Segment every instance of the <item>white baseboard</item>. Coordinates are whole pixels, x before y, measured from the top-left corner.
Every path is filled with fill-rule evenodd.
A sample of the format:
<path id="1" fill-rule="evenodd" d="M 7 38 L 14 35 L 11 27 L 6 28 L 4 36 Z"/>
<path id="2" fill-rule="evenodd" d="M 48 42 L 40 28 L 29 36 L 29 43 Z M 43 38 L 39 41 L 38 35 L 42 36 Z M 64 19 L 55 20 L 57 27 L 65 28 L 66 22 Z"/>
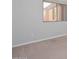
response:
<path id="1" fill-rule="evenodd" d="M 12 48 L 18 47 L 24 45 L 32 44 L 33 43 L 40 42 L 45 40 L 52 39 L 64 36 L 68 35 L 66 34 L 61 34 L 63 35 L 58 35 L 51 37 L 42 39 L 29 42 L 23 43 L 17 45 L 13 45 Z"/>

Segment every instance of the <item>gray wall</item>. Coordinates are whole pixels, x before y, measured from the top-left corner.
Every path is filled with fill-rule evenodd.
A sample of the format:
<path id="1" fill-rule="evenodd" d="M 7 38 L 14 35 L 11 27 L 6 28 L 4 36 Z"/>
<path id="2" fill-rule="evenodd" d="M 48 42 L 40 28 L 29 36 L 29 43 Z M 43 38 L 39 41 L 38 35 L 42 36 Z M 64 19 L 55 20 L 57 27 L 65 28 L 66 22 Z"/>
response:
<path id="1" fill-rule="evenodd" d="M 65 22 L 50 22 L 46 23 L 41 21 L 43 21 L 42 16 L 42 0 L 13 0 L 12 4 L 13 4 L 12 8 L 14 9 L 12 9 L 13 13 L 13 20 L 12 24 L 13 28 L 13 40 L 12 38 L 13 45 L 16 45 L 22 43 L 29 42 L 35 40 L 37 40 L 50 37 L 52 36 L 59 35 L 66 33 L 66 29 L 67 23 Z"/>
<path id="2" fill-rule="evenodd" d="M 66 22 L 67 20 L 67 5 L 65 5 L 64 8 L 64 18 Z"/>
<path id="3" fill-rule="evenodd" d="M 67 0 L 43 0 L 49 2 L 54 2 L 63 4 L 67 4 Z"/>

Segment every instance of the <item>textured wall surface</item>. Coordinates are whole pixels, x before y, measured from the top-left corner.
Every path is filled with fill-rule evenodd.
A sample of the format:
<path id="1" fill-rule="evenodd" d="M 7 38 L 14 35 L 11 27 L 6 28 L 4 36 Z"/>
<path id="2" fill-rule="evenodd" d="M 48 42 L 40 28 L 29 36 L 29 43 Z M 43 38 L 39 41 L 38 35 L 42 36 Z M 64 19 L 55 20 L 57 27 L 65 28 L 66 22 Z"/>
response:
<path id="1" fill-rule="evenodd" d="M 67 40 L 66 36 L 61 37 L 57 38 L 44 41 L 31 44 L 18 47 L 14 48 L 13 48 L 12 52 L 13 54 L 12 59 L 67 59 Z"/>

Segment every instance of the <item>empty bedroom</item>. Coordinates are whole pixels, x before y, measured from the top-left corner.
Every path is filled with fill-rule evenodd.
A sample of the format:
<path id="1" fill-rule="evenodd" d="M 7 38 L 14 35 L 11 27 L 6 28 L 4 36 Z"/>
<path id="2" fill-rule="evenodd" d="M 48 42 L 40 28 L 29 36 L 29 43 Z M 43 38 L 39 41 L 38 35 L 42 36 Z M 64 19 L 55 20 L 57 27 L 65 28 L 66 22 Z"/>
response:
<path id="1" fill-rule="evenodd" d="M 67 59 L 67 0 L 12 0 L 12 59 Z"/>

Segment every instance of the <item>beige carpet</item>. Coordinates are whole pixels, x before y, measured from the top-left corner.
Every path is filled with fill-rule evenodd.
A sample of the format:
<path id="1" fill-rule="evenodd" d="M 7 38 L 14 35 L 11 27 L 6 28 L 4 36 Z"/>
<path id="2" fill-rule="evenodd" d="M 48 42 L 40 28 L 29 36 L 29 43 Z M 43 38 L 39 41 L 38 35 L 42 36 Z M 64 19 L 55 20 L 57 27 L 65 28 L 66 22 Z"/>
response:
<path id="1" fill-rule="evenodd" d="M 13 54 L 12 57 L 14 59 L 67 59 L 67 40 L 66 36 L 61 37 L 57 38 L 44 41 L 40 42 L 27 45 L 14 48 L 13 47 L 12 54 Z"/>

